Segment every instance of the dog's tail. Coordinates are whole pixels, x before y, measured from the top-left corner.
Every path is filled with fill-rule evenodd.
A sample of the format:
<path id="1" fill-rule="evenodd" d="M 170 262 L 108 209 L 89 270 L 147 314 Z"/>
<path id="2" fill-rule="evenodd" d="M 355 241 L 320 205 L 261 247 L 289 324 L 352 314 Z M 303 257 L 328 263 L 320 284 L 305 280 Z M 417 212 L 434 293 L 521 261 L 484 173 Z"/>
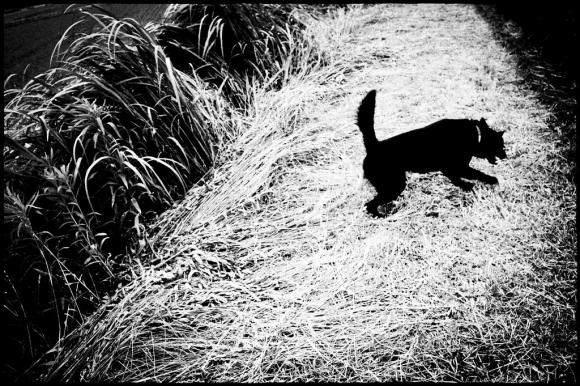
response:
<path id="1" fill-rule="evenodd" d="M 368 152 L 374 148 L 378 143 L 374 129 L 374 118 L 375 106 L 376 90 L 371 90 L 362 101 L 359 107 L 357 115 L 357 124 L 362 132 L 364 145 L 367 151 Z"/>

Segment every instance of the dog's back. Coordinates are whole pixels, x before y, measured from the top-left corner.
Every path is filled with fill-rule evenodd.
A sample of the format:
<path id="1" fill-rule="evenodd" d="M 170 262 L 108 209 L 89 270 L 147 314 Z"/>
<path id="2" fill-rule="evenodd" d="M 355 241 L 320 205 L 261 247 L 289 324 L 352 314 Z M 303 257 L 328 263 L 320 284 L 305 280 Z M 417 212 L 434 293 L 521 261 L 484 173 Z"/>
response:
<path id="1" fill-rule="evenodd" d="M 374 150 L 383 161 L 391 163 L 395 167 L 408 171 L 422 173 L 444 169 L 448 167 L 463 164 L 468 165 L 473 155 L 477 139 L 477 133 L 467 119 L 444 119 L 422 128 L 403 133 L 379 142 Z"/>

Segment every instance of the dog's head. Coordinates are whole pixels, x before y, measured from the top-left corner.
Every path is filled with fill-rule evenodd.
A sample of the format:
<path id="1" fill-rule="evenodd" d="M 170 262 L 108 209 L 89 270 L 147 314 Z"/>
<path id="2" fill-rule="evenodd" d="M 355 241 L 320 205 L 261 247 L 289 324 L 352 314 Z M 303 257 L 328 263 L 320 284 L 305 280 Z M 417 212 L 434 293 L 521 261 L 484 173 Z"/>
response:
<path id="1" fill-rule="evenodd" d="M 492 164 L 496 164 L 496 158 L 503 159 L 507 158 L 505 151 L 503 137 L 504 131 L 496 132 L 488 126 L 483 117 L 475 123 L 479 129 L 481 134 L 481 138 L 479 152 L 480 152 L 479 156 L 488 160 Z"/>

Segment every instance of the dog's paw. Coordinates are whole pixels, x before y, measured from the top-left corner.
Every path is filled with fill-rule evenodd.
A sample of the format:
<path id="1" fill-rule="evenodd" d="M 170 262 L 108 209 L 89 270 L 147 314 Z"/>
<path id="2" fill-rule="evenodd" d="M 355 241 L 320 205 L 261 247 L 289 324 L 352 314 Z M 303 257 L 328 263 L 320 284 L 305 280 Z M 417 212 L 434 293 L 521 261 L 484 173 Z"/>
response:
<path id="1" fill-rule="evenodd" d="M 372 217 L 374 219 L 381 219 L 386 217 L 386 215 L 379 213 L 381 212 L 375 211 L 377 212 L 369 212 L 370 217 Z"/>
<path id="2" fill-rule="evenodd" d="M 384 213 L 384 217 L 393 214 L 397 211 L 397 208 L 395 204 L 391 202 L 387 203 L 382 206 Z"/>
<path id="3" fill-rule="evenodd" d="M 388 203 L 379 205 L 372 210 L 368 210 L 368 207 L 367 209 L 370 214 L 375 218 L 385 218 L 393 214 L 397 211 L 397 207 L 394 203 L 390 202 Z"/>
<path id="4" fill-rule="evenodd" d="M 380 215 L 378 211 L 378 206 L 370 203 L 370 202 L 364 205 L 367 211 L 371 216 L 372 217 L 380 217 Z"/>
<path id="5" fill-rule="evenodd" d="M 494 185 L 499 183 L 498 179 L 496 177 L 490 176 L 487 180 L 486 182 L 489 184 L 490 184 Z"/>
<path id="6" fill-rule="evenodd" d="M 373 218 L 377 219 L 386 217 L 385 216 L 385 215 L 379 212 L 377 207 L 375 210 L 371 210 L 367 209 L 368 214 Z"/>
<path id="7" fill-rule="evenodd" d="M 464 191 L 469 192 L 473 190 L 474 184 L 470 182 L 463 181 L 460 186 L 460 188 Z"/>
<path id="8" fill-rule="evenodd" d="M 381 213 L 381 211 L 379 211 L 379 205 L 372 205 L 366 204 L 366 209 L 370 216 L 377 219 L 386 217 L 388 215 L 385 213 Z"/>

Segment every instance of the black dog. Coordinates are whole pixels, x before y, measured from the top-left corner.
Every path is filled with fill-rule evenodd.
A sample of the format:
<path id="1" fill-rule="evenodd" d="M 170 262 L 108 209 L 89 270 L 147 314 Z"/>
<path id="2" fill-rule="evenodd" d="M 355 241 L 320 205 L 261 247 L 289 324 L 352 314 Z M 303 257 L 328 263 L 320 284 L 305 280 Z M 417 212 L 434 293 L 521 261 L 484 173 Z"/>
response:
<path id="1" fill-rule="evenodd" d="M 368 212 L 376 216 L 382 216 L 378 211 L 378 205 L 387 204 L 387 213 L 392 210 L 392 201 L 402 193 L 406 184 L 406 171 L 422 173 L 440 171 L 456 185 L 465 190 L 471 190 L 473 184 L 460 178 L 477 179 L 489 184 L 496 184 L 498 179 L 468 166 L 473 156 L 487 159 L 491 164 L 496 164 L 496 158 L 505 159 L 503 132 L 497 132 L 488 127 L 484 119 L 479 120 L 459 119 L 444 119 L 422 128 L 404 133 L 379 142 L 376 137 L 374 129 L 374 118 L 376 91 L 372 89 L 362 101 L 358 110 L 357 123 L 362 133 L 367 155 L 363 163 L 364 175 L 377 190 L 377 196 L 366 204 Z"/>

